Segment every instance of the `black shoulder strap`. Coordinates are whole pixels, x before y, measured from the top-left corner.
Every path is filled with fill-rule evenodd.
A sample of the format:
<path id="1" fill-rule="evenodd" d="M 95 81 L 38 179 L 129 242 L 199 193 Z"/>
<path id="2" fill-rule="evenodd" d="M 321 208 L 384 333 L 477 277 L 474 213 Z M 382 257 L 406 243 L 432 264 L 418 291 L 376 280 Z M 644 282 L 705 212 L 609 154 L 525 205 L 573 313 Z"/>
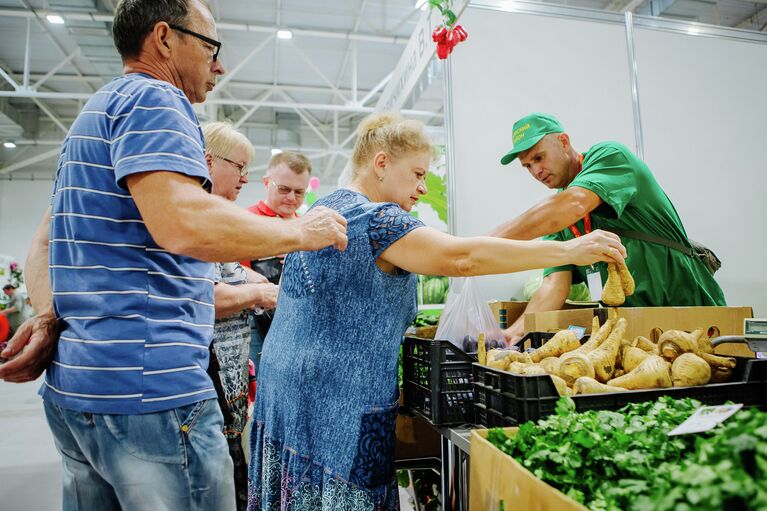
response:
<path id="1" fill-rule="evenodd" d="M 220 376 L 220 364 L 212 341 L 209 350 L 210 357 L 209 362 L 208 373 L 213 383 L 217 395 L 217 399 L 223 415 L 224 417 L 225 425 L 229 425 L 234 422 L 234 418 L 226 398 Z"/>
<path id="2" fill-rule="evenodd" d="M 683 253 L 689 256 L 693 256 L 694 254 L 693 250 L 685 245 L 659 236 L 637 231 L 617 229 L 608 229 L 612 232 L 620 236 L 626 237 L 642 241 L 659 244 Z"/>

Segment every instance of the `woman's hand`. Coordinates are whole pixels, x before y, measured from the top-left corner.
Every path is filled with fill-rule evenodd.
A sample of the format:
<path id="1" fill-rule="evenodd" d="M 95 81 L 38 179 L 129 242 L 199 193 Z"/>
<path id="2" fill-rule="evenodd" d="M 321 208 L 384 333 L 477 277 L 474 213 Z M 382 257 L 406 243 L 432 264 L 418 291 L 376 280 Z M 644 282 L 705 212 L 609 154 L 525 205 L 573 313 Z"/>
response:
<path id="1" fill-rule="evenodd" d="M 616 234 L 601 230 L 596 230 L 591 233 L 565 242 L 568 246 L 568 254 L 570 255 L 571 263 L 580 266 L 590 265 L 599 261 L 622 263 L 627 255 L 625 248 Z"/>

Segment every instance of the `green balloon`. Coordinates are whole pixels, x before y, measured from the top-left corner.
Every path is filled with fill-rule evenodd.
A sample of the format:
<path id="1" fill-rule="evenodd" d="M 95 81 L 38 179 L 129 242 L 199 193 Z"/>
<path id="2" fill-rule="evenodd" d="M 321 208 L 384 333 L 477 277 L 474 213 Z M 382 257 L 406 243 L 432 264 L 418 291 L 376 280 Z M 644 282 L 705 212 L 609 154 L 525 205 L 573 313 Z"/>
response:
<path id="1" fill-rule="evenodd" d="M 306 195 L 305 200 L 306 204 L 310 205 L 310 206 L 314 204 L 317 200 L 317 195 L 313 192 L 308 192 Z"/>

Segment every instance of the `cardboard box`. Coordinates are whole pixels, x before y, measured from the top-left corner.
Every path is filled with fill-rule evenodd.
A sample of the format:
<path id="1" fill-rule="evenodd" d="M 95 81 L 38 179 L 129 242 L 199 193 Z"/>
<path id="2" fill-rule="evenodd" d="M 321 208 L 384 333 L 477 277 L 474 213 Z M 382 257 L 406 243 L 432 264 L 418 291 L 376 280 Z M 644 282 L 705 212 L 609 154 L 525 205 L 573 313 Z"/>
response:
<path id="1" fill-rule="evenodd" d="M 499 311 L 502 309 L 506 310 L 507 316 L 507 326 L 511 326 L 523 313 L 528 303 L 527 301 L 499 301 L 495 300 L 488 302 L 488 304 L 493 314 L 496 324 L 499 324 Z"/>
<path id="2" fill-rule="evenodd" d="M 507 455 L 486 440 L 487 430 L 473 430 L 471 434 L 470 463 L 470 510 L 475 511 L 498 511 L 503 500 L 505 510 L 534 511 L 587 511 L 586 508 L 536 477 L 513 458 Z M 515 434 L 518 428 L 504 428 L 507 433 Z"/>
<path id="3" fill-rule="evenodd" d="M 528 301 L 501 301 L 493 300 L 488 303 L 497 324 L 499 321 L 499 311 L 504 308 L 507 312 L 507 326 L 511 326 L 523 313 L 528 304 Z M 563 308 L 564 310 L 577 309 L 593 309 L 597 304 L 589 302 L 575 302 L 567 301 Z"/>
<path id="4" fill-rule="evenodd" d="M 706 329 L 712 338 L 721 335 L 743 335 L 743 319 L 753 317 L 752 307 L 619 307 L 614 309 L 619 317 L 627 318 L 628 325 L 626 338 L 631 339 L 639 335 L 653 338 L 653 329 L 658 328 L 664 331 L 672 329 L 690 331 L 700 328 Z M 609 308 L 551 311 L 525 314 L 525 331 L 549 332 L 561 330 L 573 325 L 586 327 L 589 333 L 593 315 L 598 314 L 602 323 L 607 317 Z M 727 344 L 717 347 L 716 353 L 734 356 L 756 356 L 745 345 Z"/>
<path id="5" fill-rule="evenodd" d="M 403 413 L 401 408 L 397 417 L 396 430 L 395 459 L 401 460 L 432 457 L 438 459 L 441 455 L 441 434 L 423 418 L 407 413 Z M 399 403 L 402 408 L 404 401 L 404 393 L 401 392 Z"/>

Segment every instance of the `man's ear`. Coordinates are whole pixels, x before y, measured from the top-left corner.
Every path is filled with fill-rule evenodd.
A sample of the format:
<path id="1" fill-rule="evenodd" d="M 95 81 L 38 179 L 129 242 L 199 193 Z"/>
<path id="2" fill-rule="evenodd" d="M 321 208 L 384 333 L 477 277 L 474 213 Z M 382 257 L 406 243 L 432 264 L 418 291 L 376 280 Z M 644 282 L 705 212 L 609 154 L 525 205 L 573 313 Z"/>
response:
<path id="1" fill-rule="evenodd" d="M 166 22 L 157 22 L 144 42 L 144 45 L 152 45 L 161 56 L 165 58 L 170 58 L 171 50 L 169 39 L 173 37 L 172 30 Z"/>
<path id="2" fill-rule="evenodd" d="M 562 146 L 562 147 L 566 152 L 570 147 L 570 142 L 569 135 L 565 133 L 561 133 L 556 136 L 558 140 Z"/>

